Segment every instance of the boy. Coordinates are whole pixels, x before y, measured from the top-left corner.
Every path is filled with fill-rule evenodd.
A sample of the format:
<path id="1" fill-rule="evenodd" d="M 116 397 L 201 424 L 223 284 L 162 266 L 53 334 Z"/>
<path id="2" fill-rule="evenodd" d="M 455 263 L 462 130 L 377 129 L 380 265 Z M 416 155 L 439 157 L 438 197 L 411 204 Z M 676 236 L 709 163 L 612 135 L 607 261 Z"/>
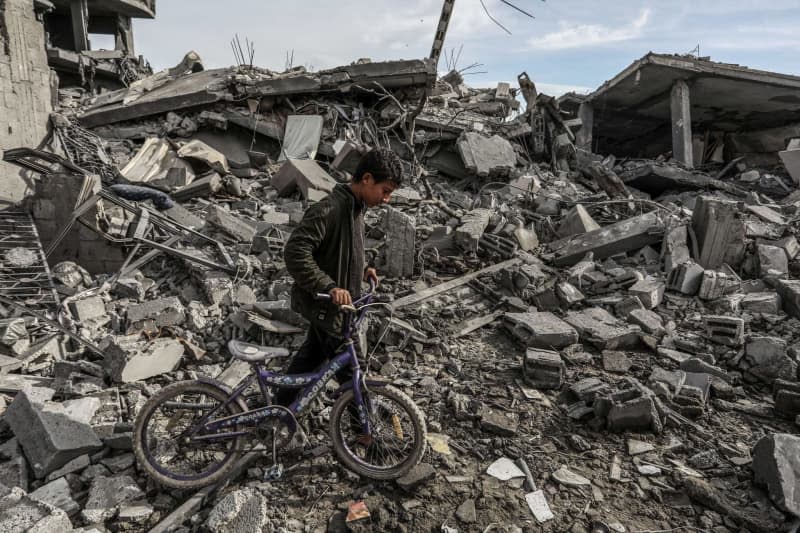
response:
<path id="1" fill-rule="evenodd" d="M 308 208 L 300 224 L 292 233 L 285 247 L 284 256 L 286 267 L 295 282 L 292 292 L 292 308 L 311 322 L 308 335 L 287 369 L 288 374 L 310 373 L 334 356 L 343 336 L 343 316 L 338 306 L 350 304 L 360 297 L 362 280 L 371 279 L 377 284 L 378 278 L 374 268 L 365 268 L 364 241 L 364 212 L 368 208 L 388 203 L 391 195 L 402 183 L 402 165 L 399 158 L 393 151 L 383 149 L 367 152 L 360 161 L 350 184 L 338 184 L 326 198 Z M 278 392 L 277 404 L 289 405 L 297 395 L 297 389 L 283 389 Z M 341 384 L 352 378 L 351 371 L 348 367 L 337 374 L 337 379 Z M 316 293 L 329 293 L 332 301 L 315 300 Z"/>

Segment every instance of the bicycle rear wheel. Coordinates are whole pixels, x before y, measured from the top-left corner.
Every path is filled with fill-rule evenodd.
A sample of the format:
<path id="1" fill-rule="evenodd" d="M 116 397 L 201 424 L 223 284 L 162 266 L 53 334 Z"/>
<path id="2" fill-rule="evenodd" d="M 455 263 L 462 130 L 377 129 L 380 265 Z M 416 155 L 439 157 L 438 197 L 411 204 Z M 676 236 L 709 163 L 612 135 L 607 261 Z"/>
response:
<path id="1" fill-rule="evenodd" d="M 194 489 L 217 482 L 228 474 L 241 454 L 238 450 L 239 438 L 223 438 L 215 440 L 197 440 L 189 437 L 188 432 L 193 428 L 209 413 L 216 410 L 212 417 L 220 418 L 241 413 L 241 408 L 235 401 L 220 409 L 228 396 L 227 392 L 214 385 L 198 381 L 185 381 L 166 386 L 148 400 L 137 415 L 133 433 L 133 447 L 138 463 L 150 476 L 163 485 L 179 489 Z M 201 436 L 212 436 L 211 432 L 200 432 Z M 227 433 L 238 428 L 226 428 Z"/>
<path id="2" fill-rule="evenodd" d="M 375 386 L 363 391 L 364 399 L 372 431 L 370 435 L 362 435 L 354 393 L 351 389 L 337 399 L 332 408 L 330 419 L 330 434 L 335 452 L 343 464 L 356 473 L 371 479 L 386 480 L 399 478 L 419 463 L 425 450 L 426 430 L 424 416 L 417 405 L 406 395 L 392 386 Z"/>

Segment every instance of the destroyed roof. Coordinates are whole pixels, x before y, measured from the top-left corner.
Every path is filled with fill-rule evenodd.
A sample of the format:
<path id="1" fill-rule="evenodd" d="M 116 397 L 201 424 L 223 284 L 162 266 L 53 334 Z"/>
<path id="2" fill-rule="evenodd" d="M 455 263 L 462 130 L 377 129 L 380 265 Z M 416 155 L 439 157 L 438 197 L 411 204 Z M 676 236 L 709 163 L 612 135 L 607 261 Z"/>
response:
<path id="1" fill-rule="evenodd" d="M 687 81 L 691 87 L 692 122 L 714 124 L 715 129 L 726 131 L 750 130 L 779 126 L 800 120 L 800 77 L 758 70 L 732 64 L 715 62 L 690 56 L 648 53 L 589 95 L 587 100 L 606 112 L 597 117 L 595 126 L 601 134 L 622 140 L 640 136 L 643 131 L 668 124 L 670 116 L 670 90 L 677 80 Z"/>
<path id="2" fill-rule="evenodd" d="M 94 15 L 107 15 L 119 14 L 136 18 L 143 18 L 154 19 L 156 13 L 155 0 L 87 0 L 89 11 Z M 58 8 L 70 8 L 71 0 L 52 0 L 52 3 Z"/>
<path id="3" fill-rule="evenodd" d="M 119 91 L 114 98 L 102 98 L 78 118 L 87 127 L 113 123 L 213 103 L 240 94 L 252 98 L 320 93 L 336 91 L 345 92 L 361 88 L 369 90 L 375 87 L 390 89 L 409 88 L 425 88 L 431 86 L 436 76 L 435 65 L 429 60 L 402 60 L 348 65 L 315 73 L 298 70 L 280 74 L 257 70 L 242 74 L 232 67 L 199 72 L 178 77 L 150 91 L 127 105 L 120 101 L 128 91 Z"/>

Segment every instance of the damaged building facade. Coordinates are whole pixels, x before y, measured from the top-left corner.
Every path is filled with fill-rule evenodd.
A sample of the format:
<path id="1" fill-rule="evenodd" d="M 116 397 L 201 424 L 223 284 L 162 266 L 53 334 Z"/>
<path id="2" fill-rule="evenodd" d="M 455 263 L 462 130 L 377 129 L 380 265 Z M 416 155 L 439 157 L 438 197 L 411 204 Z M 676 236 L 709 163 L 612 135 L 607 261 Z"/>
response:
<path id="1" fill-rule="evenodd" d="M 316 73 L 299 66 L 280 73 L 248 64 L 208 70 L 195 52 L 155 74 L 135 53 L 131 20 L 156 16 L 154 1 L 4 1 L 0 19 L 0 103 L 10 119 L 0 131 L 0 192 L 10 200 L 0 220 L 0 525 L 20 531 L 553 531 L 791 531 L 800 524 L 800 247 L 797 237 L 800 197 L 792 161 L 797 113 L 796 78 L 691 57 L 649 54 L 588 96 L 540 94 L 530 74 L 489 89 L 471 88 L 456 70 L 440 76 L 436 64 L 454 2 L 445 2 L 430 58 L 382 62 L 365 59 Z M 382 306 L 368 323 L 369 371 L 411 395 L 428 418 L 428 449 L 421 464 L 397 482 L 367 483 L 331 460 L 325 398 L 308 421 L 308 443 L 276 471 L 270 454 L 253 454 L 225 482 L 194 493 L 165 490 L 137 468 L 131 445 L 133 419 L 150 396 L 172 382 L 206 375 L 234 388 L 251 367 L 227 352 L 230 339 L 296 350 L 309 324 L 290 308 L 291 281 L 283 263 L 283 245 L 307 208 L 350 179 L 362 154 L 380 146 L 400 154 L 407 178 L 388 204 L 365 214 L 365 250 L 380 272 Z M 115 51 L 91 51 L 90 33 L 114 35 Z"/>

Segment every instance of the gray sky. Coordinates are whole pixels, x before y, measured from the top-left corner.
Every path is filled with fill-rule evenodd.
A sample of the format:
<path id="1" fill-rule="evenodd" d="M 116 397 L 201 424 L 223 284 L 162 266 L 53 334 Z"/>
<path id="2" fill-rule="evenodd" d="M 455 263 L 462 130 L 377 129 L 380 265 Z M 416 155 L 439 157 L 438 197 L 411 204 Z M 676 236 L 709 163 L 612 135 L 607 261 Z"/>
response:
<path id="1" fill-rule="evenodd" d="M 498 80 L 515 83 L 517 74 L 526 70 L 542 92 L 556 95 L 571 89 L 585 92 L 596 87 L 648 52 L 687 53 L 699 45 L 701 55 L 711 55 L 711 59 L 791 74 L 800 74 L 800 0 L 619 0 L 612 2 L 577 0 L 515 0 L 515 4 L 535 15 L 533 21 L 497 0 L 483 0 L 491 14 L 513 33 L 509 35 L 487 17 L 479 0 L 457 0 L 445 50 L 464 46 L 458 68 L 479 62 L 486 73 L 466 76 L 467 83 L 474 86 L 494 85 Z M 379 60 L 427 57 L 442 6 L 441 0 L 372 1 L 270 0 L 158 0 L 156 20 L 136 20 L 134 24 L 137 52 L 147 57 L 156 71 L 174 65 L 192 48 L 200 54 L 207 68 L 230 66 L 235 60 L 229 44 L 235 33 L 254 42 L 256 65 L 283 71 L 287 53 L 294 53 L 294 65 L 303 65 L 316 70 L 346 64 L 364 56 Z M 446 70 L 444 59 L 438 69 Z"/>

